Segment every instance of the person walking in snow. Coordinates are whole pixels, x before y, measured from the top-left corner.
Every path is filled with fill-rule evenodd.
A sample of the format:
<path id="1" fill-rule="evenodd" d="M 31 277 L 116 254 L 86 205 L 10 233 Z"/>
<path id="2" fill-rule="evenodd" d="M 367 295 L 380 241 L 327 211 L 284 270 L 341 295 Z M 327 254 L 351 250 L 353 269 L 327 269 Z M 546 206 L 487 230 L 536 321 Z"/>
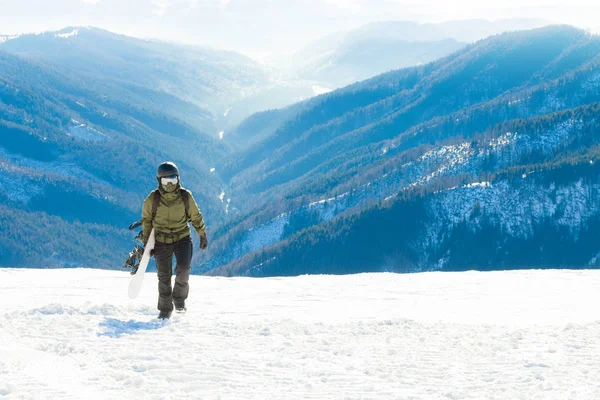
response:
<path id="1" fill-rule="evenodd" d="M 177 166 L 171 162 L 164 162 L 158 166 L 156 177 L 158 181 L 158 188 L 150 193 L 144 201 L 142 211 L 142 228 L 144 243 L 148 241 L 151 231 L 154 227 L 156 241 L 154 251 L 158 275 L 158 287 L 159 297 L 158 301 L 159 319 L 169 319 L 174 307 L 179 313 L 186 310 L 185 302 L 188 296 L 190 269 L 193 250 L 189 222 L 191 222 L 200 239 L 200 249 L 205 250 L 208 245 L 206 230 L 202 215 L 191 192 L 183 188 L 180 183 L 180 175 Z M 173 271 L 173 254 L 176 258 L 175 283 L 173 289 L 171 284 Z"/>

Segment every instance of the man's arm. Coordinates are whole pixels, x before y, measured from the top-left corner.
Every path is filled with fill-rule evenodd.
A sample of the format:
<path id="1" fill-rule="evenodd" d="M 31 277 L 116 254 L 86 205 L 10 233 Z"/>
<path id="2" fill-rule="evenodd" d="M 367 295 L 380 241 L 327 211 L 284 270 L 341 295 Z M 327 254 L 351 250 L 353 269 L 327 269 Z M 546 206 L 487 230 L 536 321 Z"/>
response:
<path id="1" fill-rule="evenodd" d="M 146 243 L 148 239 L 153 226 L 152 213 L 153 191 L 144 201 L 142 209 L 142 222 L 143 242 Z"/>
<path id="2" fill-rule="evenodd" d="M 197 232 L 198 236 L 202 236 L 206 234 L 206 228 L 203 219 L 202 215 L 196 202 L 191 192 L 187 191 L 189 192 L 190 201 L 189 208 L 190 218 L 192 225 Z"/>
<path id="3" fill-rule="evenodd" d="M 206 227 L 204 223 L 202 215 L 196 202 L 191 192 L 188 191 L 190 200 L 189 209 L 190 218 L 192 225 L 196 231 L 200 239 L 200 245 L 201 249 L 206 249 L 208 242 L 206 232 Z"/>

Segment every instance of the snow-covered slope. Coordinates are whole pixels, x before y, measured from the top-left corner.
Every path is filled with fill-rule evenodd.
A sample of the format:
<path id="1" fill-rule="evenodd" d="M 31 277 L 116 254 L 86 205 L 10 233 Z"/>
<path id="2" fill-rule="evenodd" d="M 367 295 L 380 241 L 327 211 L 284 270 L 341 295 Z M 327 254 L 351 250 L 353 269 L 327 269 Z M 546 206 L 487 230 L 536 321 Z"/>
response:
<path id="1" fill-rule="evenodd" d="M 593 305 L 597 303 L 600 271 L 527 271 L 482 273 L 366 274 L 346 276 L 307 276 L 269 279 L 192 277 L 188 312 L 163 323 L 156 320 L 156 274 L 147 274 L 140 298 L 131 302 L 126 295 L 129 274 L 112 271 L 68 270 L 0 269 L 0 399 L 173 399 L 178 398 L 233 399 L 587 399 L 600 398 L 600 366 L 595 358 L 600 348 L 600 321 Z"/>
<path id="2" fill-rule="evenodd" d="M 505 132 L 497 136 L 483 140 L 476 144 L 469 140 L 450 145 L 439 144 L 413 161 L 403 163 L 393 170 L 338 196 L 318 201 L 290 212 L 284 213 L 269 221 L 244 232 L 234 241 L 228 244 L 225 251 L 205 263 L 198 272 L 205 272 L 230 262 L 246 254 L 274 244 L 285 239 L 286 227 L 294 218 L 305 221 L 296 224 L 294 233 L 310 226 L 329 221 L 350 209 L 381 200 L 390 200 L 406 189 L 429 184 L 444 178 L 466 175 L 476 177 L 491 158 L 497 171 L 509 166 L 524 155 L 535 151 L 549 153 L 566 143 L 575 135 L 580 134 L 582 127 L 580 121 L 566 115 L 554 125 L 534 132 Z M 436 216 L 433 220 L 438 228 L 446 218 L 445 210 L 453 208 L 451 204 L 436 207 Z M 500 192 L 496 190 L 488 192 L 490 202 L 497 196 L 506 196 L 511 189 L 503 185 L 504 191 Z M 515 219 L 513 214 L 497 214 L 508 223 L 518 225 L 522 223 L 521 219 Z M 535 187 L 517 197 L 529 204 L 528 193 L 536 194 Z M 462 191 L 449 195 L 457 200 L 447 200 L 451 203 L 461 202 Z M 382 157 L 393 147 L 387 144 L 381 151 Z M 557 204 L 550 212 L 542 213 L 544 217 L 552 217 Z M 554 199 L 553 189 L 542 193 Z M 470 211 L 474 204 L 464 201 L 465 206 Z M 588 217 L 596 210 L 593 206 L 588 213 Z M 559 197 L 559 201 L 564 202 L 565 198 Z M 502 199 L 498 199 L 495 203 L 502 203 Z M 593 205 L 593 198 L 588 202 Z M 488 208 L 489 212 L 497 209 Z"/>

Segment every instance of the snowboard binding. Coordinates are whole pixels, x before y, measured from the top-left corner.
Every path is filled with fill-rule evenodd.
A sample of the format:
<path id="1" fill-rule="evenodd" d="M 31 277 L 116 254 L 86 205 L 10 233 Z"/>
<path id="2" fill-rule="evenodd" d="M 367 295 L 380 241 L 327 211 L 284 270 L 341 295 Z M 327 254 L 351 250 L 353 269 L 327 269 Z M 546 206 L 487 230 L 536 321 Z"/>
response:
<path id="1" fill-rule="evenodd" d="M 137 271 L 144 252 L 143 241 L 143 231 L 140 231 L 135 238 L 141 244 L 135 244 L 133 250 L 129 253 L 125 262 L 123 266 L 124 269 L 131 269 L 130 274 L 135 275 Z M 131 224 L 129 227 L 129 230 L 134 230 L 142 225 L 142 221 L 141 220 Z"/>

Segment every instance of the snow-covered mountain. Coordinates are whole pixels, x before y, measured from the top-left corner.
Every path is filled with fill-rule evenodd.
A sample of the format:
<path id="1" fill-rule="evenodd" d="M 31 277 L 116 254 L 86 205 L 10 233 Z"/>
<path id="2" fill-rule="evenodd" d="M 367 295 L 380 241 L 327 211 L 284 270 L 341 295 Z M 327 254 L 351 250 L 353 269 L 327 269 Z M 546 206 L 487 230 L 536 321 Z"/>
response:
<path id="1" fill-rule="evenodd" d="M 532 29 L 548 25 L 548 21 L 528 19 L 515 19 L 494 21 L 470 20 L 423 24 L 406 21 L 393 21 L 372 23 L 357 29 L 327 36 L 297 52 L 287 61 L 287 68 L 294 70 L 300 77 L 316 81 L 327 87 L 336 88 L 367 79 L 385 72 L 411 66 L 425 64 L 452 53 L 472 42 L 503 32 Z"/>
<path id="2" fill-rule="evenodd" d="M 155 168 L 161 161 L 172 160 L 179 164 L 185 176 L 181 182 L 194 193 L 207 219 L 213 221 L 213 226 L 224 221 L 228 211 L 218 198 L 222 185 L 214 166 L 226 154 L 231 153 L 231 138 L 224 126 L 262 109 L 265 104 L 275 107 L 299 100 L 302 96 L 274 93 L 270 74 L 247 57 L 231 52 L 133 38 L 90 27 L 71 27 L 59 31 L 3 38 L 0 44 L 0 218 L 4 223 L 0 227 L 0 265 L 13 266 L 40 258 L 48 267 L 93 265 L 99 262 L 110 268 L 118 267 L 131 244 L 124 229 L 140 216 L 141 202 L 156 185 Z"/>
<path id="3" fill-rule="evenodd" d="M 199 120 L 212 121 L 210 112 L 168 93 L 116 82 L 113 78 L 95 80 L 44 60 L 0 53 L 0 219 L 0 263 L 11 266 L 28 265 L 41 258 L 47 267 L 96 265 L 117 269 L 134 238 L 124 228 L 138 218 L 142 199 L 155 187 L 154 168 L 167 158 L 176 161 L 182 169 L 182 183 L 194 192 L 209 225 L 210 249 L 195 253 L 194 272 L 252 275 L 286 275 L 329 272 L 404 271 L 439 269 L 590 266 L 600 251 L 593 244 L 598 159 L 597 116 L 600 99 L 598 72 L 600 42 L 597 37 L 568 26 L 554 26 L 536 30 L 503 34 L 469 45 L 456 53 L 426 65 L 398 70 L 280 109 L 266 111 L 246 120 L 237 131 L 203 132 Z M 474 238 L 495 238 L 478 252 L 463 252 L 458 245 Z M 71 29 L 46 38 L 57 45 L 83 37 L 81 30 Z M 507 212 L 504 197 L 523 199 L 527 214 Z M 227 144 L 227 139 L 246 138 L 250 146 L 237 152 Z M 559 240 L 578 250 L 552 254 Z M 470 199 L 463 209 L 456 205 L 462 197 Z M 528 251 L 513 251 L 516 245 Z"/>
<path id="4" fill-rule="evenodd" d="M 58 65 L 77 74 L 85 74 L 94 80 L 112 80 L 128 86 L 135 86 L 151 90 L 167 93 L 213 114 L 214 119 L 218 119 L 236 101 L 262 89 L 269 84 L 270 79 L 267 72 L 250 59 L 240 54 L 201 47 L 187 46 L 153 40 L 144 40 L 117 34 L 93 27 L 69 27 L 59 31 L 24 35 L 0 43 L 0 49 L 27 59 L 42 61 L 54 66 Z"/>
<path id="5" fill-rule="evenodd" d="M 126 86 L 132 86 L 165 93 L 190 103 L 210 114 L 210 118 L 200 123 L 216 137 L 219 131 L 231 128 L 250 115 L 267 109 L 283 107 L 315 95 L 315 83 L 293 80 L 285 80 L 281 75 L 241 54 L 224 50 L 130 37 L 93 27 L 68 27 L 61 30 L 43 33 L 0 37 L 0 49 L 27 59 L 40 61 L 88 76 L 90 80 L 110 80 Z M 188 113 L 185 118 L 194 121 L 194 114 Z"/>
<path id="6" fill-rule="evenodd" d="M 345 276 L 309 276 L 265 279 L 192 277 L 188 312 L 163 323 L 156 319 L 156 274 L 147 274 L 140 297 L 133 302 L 126 297 L 129 274 L 114 271 L 80 270 L 0 269 L 0 397 L 8 399 L 34 398 L 87 399 L 128 398 L 137 399 L 192 398 L 215 399 L 402 399 L 560 399 L 585 400 L 599 398 L 597 350 L 600 345 L 600 329 L 595 308 L 600 280 L 599 271 L 537 271 L 398 274 L 365 274 Z"/>
<path id="7" fill-rule="evenodd" d="M 598 187 L 575 177 L 566 185 L 554 183 L 545 184 L 536 179 L 536 174 L 522 174 L 523 182 L 501 180 L 493 184 L 489 182 L 459 183 L 466 177 L 478 177 L 485 171 L 493 170 L 501 171 L 512 166 L 516 160 L 523 159 L 533 153 L 553 154 L 567 148 L 570 142 L 584 131 L 583 120 L 595 119 L 596 108 L 576 118 L 567 112 L 562 118 L 543 128 L 524 132 L 505 132 L 498 136 L 474 142 L 469 140 L 453 144 L 437 145 L 413 160 L 406 161 L 383 175 L 349 191 L 333 197 L 314 202 L 290 212 L 284 213 L 269 221 L 247 230 L 236 240 L 228 245 L 226 251 L 203 265 L 201 271 L 208 271 L 242 257 L 246 254 L 260 250 L 285 240 L 294 234 L 312 226 L 328 222 L 353 210 L 367 207 L 377 201 L 393 202 L 399 193 L 431 185 L 437 182 L 456 181 L 458 186 L 442 190 L 426 207 L 430 216 L 427 223 L 427 231 L 415 239 L 423 257 L 441 245 L 444 227 L 454 227 L 469 219 L 475 208 L 485 211 L 491 220 L 485 221 L 498 226 L 513 237 L 527 237 L 533 235 L 536 221 L 555 220 L 561 226 L 567 227 L 574 236 L 578 236 L 579 229 L 600 214 L 598 192 Z M 424 261 L 411 267 L 416 270 L 441 268 L 442 257 L 432 264 Z M 472 229 L 481 229 L 480 219 L 476 218 L 472 225 Z M 393 148 L 394 144 L 389 143 L 382 150 L 382 156 Z M 260 269 L 253 267 L 255 272 L 245 272 L 252 274 L 261 274 Z M 591 258 L 584 265 L 595 265 Z M 409 266 L 397 266 L 402 270 Z M 594 159 L 589 161 L 593 167 Z"/>
<path id="8" fill-rule="evenodd" d="M 200 121 L 211 121 L 210 115 L 199 107 L 163 92 L 120 83 L 109 79 L 91 79 L 88 75 L 33 59 L 20 57 L 0 51 L 0 220 L 0 266 L 16 266 L 28 259 L 43 262 L 47 267 L 94 264 L 94 260 L 116 267 L 130 248 L 124 229 L 140 216 L 141 202 L 156 185 L 155 167 L 166 159 L 176 160 L 193 177 L 184 184 L 194 192 L 207 215 L 226 215 L 216 197 L 219 188 L 218 180 L 208 169 L 230 149 L 201 128 L 211 127 Z M 198 181 L 202 181 L 202 191 L 197 190 Z M 203 158 L 197 157 L 195 152 L 202 152 Z"/>
<path id="9" fill-rule="evenodd" d="M 460 270 L 468 260 L 452 258 L 446 263 L 449 240 L 458 241 L 465 217 L 468 229 L 505 241 L 526 239 L 533 258 L 525 260 L 523 251 L 513 260 L 499 255 L 507 250 L 500 243 L 478 253 L 486 260 L 468 265 L 490 268 L 529 266 L 588 266 L 599 251 L 589 239 L 598 213 L 595 207 L 597 110 L 600 99 L 597 71 L 600 43 L 596 37 L 568 27 L 552 27 L 528 32 L 505 34 L 478 42 L 453 55 L 426 66 L 389 73 L 270 115 L 282 119 L 278 126 L 268 128 L 272 134 L 223 167 L 232 174 L 228 195 L 232 200 L 231 207 L 244 207 L 242 216 L 226 226 L 208 258 L 198 270 L 202 272 L 227 264 L 212 273 L 261 275 L 392 270 L 399 271 L 443 268 Z M 479 189 L 491 197 L 468 203 L 470 212 L 482 211 L 486 217 L 485 225 L 470 225 L 466 213 L 456 220 L 445 215 L 453 213 L 454 198 Z M 564 218 L 581 221 L 578 226 L 570 226 L 569 245 L 583 246 L 580 236 L 586 236 L 585 249 L 580 246 L 577 258 L 569 258 L 570 252 L 551 258 L 552 242 L 559 239 L 554 230 L 562 232 Z M 502 209 L 514 205 L 503 201 L 502 195 L 526 200 L 528 191 L 544 194 L 523 205 L 534 217 L 522 222 L 523 215 Z M 401 213 L 406 197 L 422 198 L 417 211 L 428 214 L 408 216 Z M 421 225 L 425 230 L 449 219 L 446 229 L 427 234 L 416 229 Z M 385 254 L 368 252 L 368 247 L 386 242 Z M 515 174 L 533 177 L 529 188 L 520 185 Z M 544 251 L 532 251 L 535 240 L 545 240 Z M 415 243 L 392 241 L 409 232 Z M 588 194 L 585 199 L 560 193 L 574 193 L 579 189 Z M 334 257 L 352 252 L 362 256 L 341 260 Z M 505 227 L 520 225 L 533 237 Z M 587 210 L 582 219 L 572 214 L 577 207 Z M 249 130 L 262 119 L 261 115 L 244 125 Z M 440 198 L 446 198 L 447 207 L 435 207 Z M 398 231 L 391 227 L 409 223 L 413 224 Z M 353 241 L 361 241 L 363 246 L 351 249 Z M 235 204 L 238 198 L 246 199 L 242 205 Z M 519 61 L 529 56 L 527 65 Z M 546 184 L 560 178 L 554 186 Z M 542 227 L 548 234 L 540 237 Z M 337 270 L 322 269 L 334 265 Z M 474 240 L 462 235 L 460 240 Z"/>

